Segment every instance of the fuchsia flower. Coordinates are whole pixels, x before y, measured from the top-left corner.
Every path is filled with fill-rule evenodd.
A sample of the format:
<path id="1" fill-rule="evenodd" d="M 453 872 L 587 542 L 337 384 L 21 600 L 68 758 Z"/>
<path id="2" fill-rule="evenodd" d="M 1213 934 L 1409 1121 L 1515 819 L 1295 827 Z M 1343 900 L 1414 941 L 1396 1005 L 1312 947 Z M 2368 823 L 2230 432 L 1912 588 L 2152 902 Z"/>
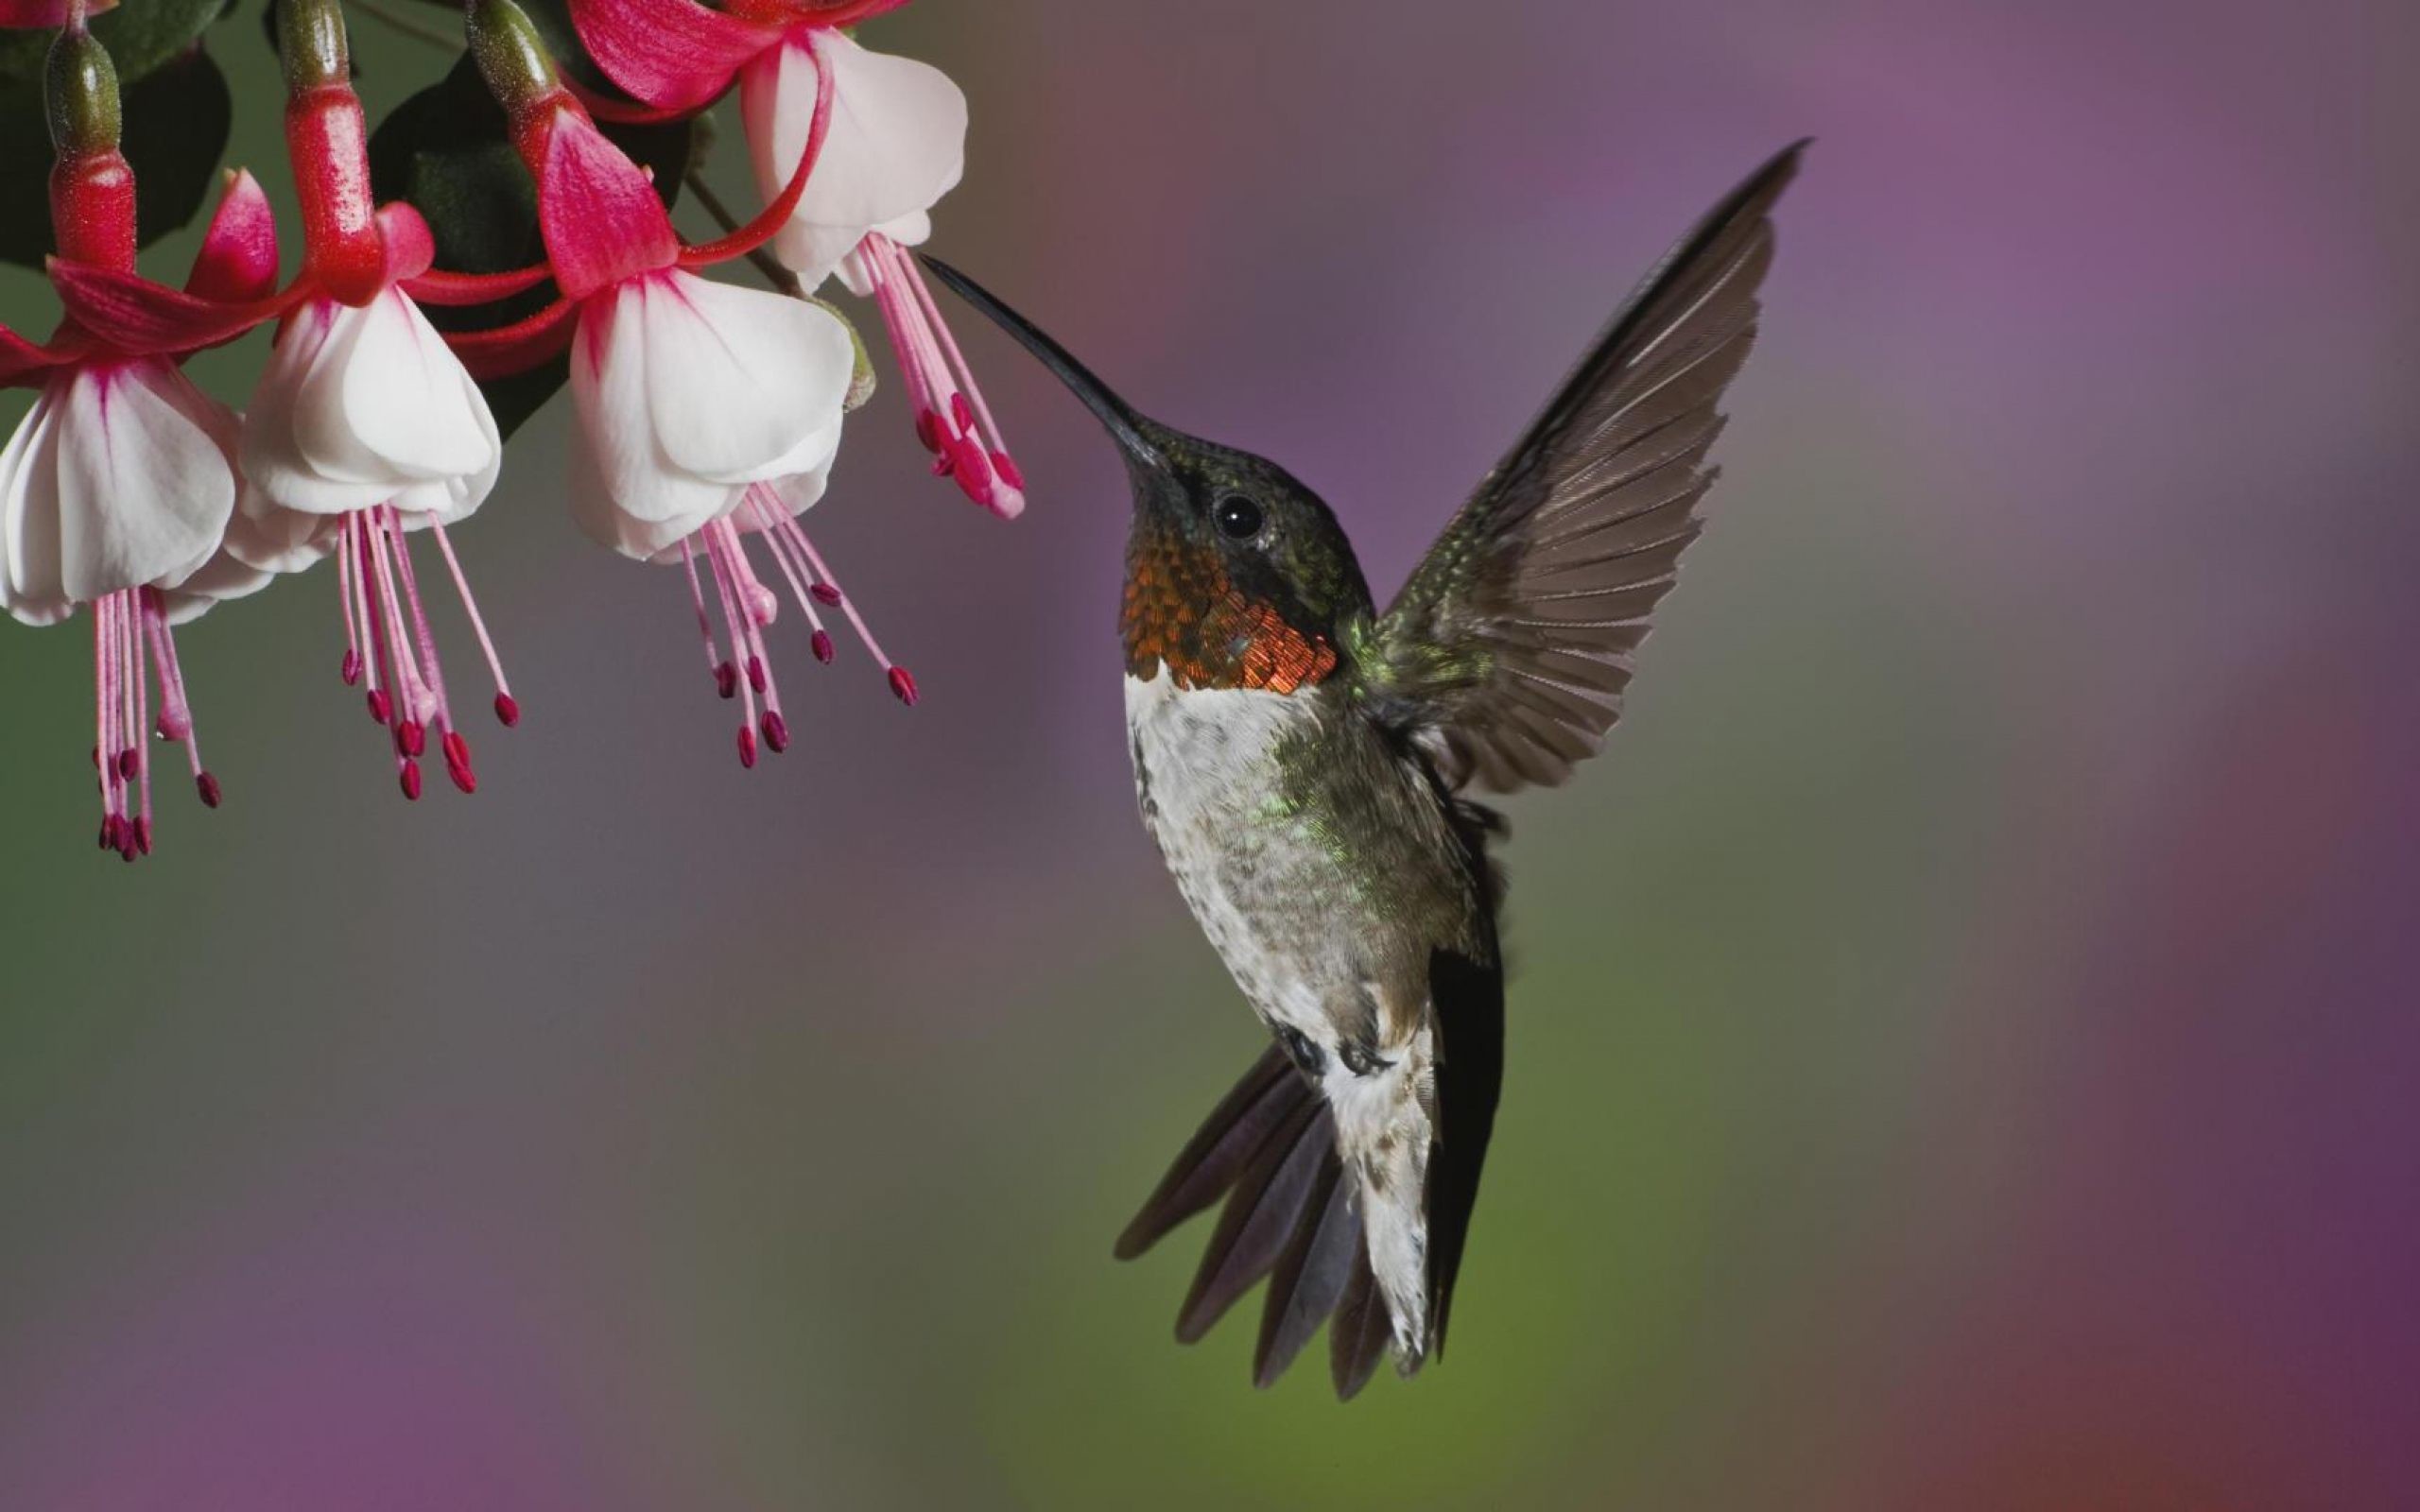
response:
<path id="1" fill-rule="evenodd" d="M 843 321 L 812 303 L 769 292 L 708 282 L 691 270 L 745 254 L 769 238 L 796 207 L 827 128 L 818 125 L 787 185 L 754 224 L 706 247 L 684 247 L 644 172 L 606 139 L 558 78 L 524 16 L 507 0 L 473 0 L 471 26 L 475 56 L 511 119 L 514 140 L 538 183 L 540 227 L 562 300 L 516 327 L 456 339 L 476 367 L 504 371 L 567 344 L 581 439 L 573 452 L 575 516 L 596 540 L 637 559 L 685 563 L 718 693 L 744 700 L 737 749 L 752 767 L 761 746 L 784 751 L 791 739 L 763 637 L 778 616 L 778 598 L 751 567 L 744 538 L 759 536 L 812 625 L 819 660 L 834 655 L 816 607 L 848 608 L 795 517 L 819 497 L 837 451 L 854 367 L 854 342 Z M 903 701 L 914 701 L 914 680 L 863 636 Z M 708 564 L 723 623 L 719 649 L 696 564 Z"/>
<path id="2" fill-rule="evenodd" d="M 0 458 L 0 605 L 26 624 L 55 624 L 88 607 L 95 621 L 96 703 L 95 759 L 103 811 L 100 843 L 131 861 L 153 847 L 148 731 L 184 746 L 201 800 L 216 808 L 220 785 L 202 765 L 171 625 L 267 580 L 221 558 L 220 546 L 242 489 L 234 467 L 237 418 L 192 387 L 178 366 L 192 352 L 239 335 L 244 325 L 121 330 L 85 320 L 73 306 L 49 344 L 36 345 L 0 327 L 0 384 L 41 387 L 40 396 Z M 119 149 L 115 73 L 78 18 L 54 44 L 49 78 L 56 163 L 50 188 L 59 251 L 48 270 L 63 301 L 88 273 L 131 274 L 135 260 L 134 178 Z M 266 298 L 278 267 L 273 218 L 257 184 L 240 173 L 231 177 L 182 297 L 232 307 Z"/>
<path id="3" fill-rule="evenodd" d="M 930 236 L 930 211 L 962 176 L 968 114 L 963 95 L 945 75 L 923 62 L 867 51 L 838 29 L 897 7 L 903 0 L 843 0 L 831 4 L 751 0 L 715 10 L 691 0 L 572 0 L 571 12 L 591 55 L 615 84 L 658 112 L 695 110 L 740 83 L 743 125 L 761 190 L 773 197 L 821 137 L 815 171 L 773 238 L 772 250 L 810 292 L 837 272 L 853 293 L 876 300 L 908 388 L 920 440 L 935 455 L 935 472 L 953 478 L 971 499 L 1007 519 L 1023 512 L 1023 479 L 914 259 L 904 250 Z"/>
<path id="4" fill-rule="evenodd" d="M 296 572 L 335 555 L 346 645 L 340 670 L 347 686 L 366 685 L 369 714 L 386 729 L 399 784 L 408 799 L 422 796 L 422 760 L 434 743 L 457 788 L 476 792 L 471 751 L 450 696 L 406 533 L 428 530 L 482 648 L 496 687 L 492 706 L 503 725 L 517 725 L 520 713 L 446 530 L 483 503 L 500 470 L 502 444 L 485 398 L 406 291 L 424 281 L 446 297 L 490 297 L 494 281 L 429 278 L 435 245 L 424 221 L 408 204 L 372 208 L 364 112 L 353 90 L 341 11 L 332 3 L 280 5 L 280 51 L 290 85 L 285 126 L 305 226 L 303 275 L 280 297 L 251 302 L 183 295 L 116 269 L 78 278 L 65 292 L 71 313 L 109 330 L 240 328 L 273 311 L 285 317 L 241 435 L 240 468 L 251 485 L 226 533 L 226 555 L 259 573 Z"/>

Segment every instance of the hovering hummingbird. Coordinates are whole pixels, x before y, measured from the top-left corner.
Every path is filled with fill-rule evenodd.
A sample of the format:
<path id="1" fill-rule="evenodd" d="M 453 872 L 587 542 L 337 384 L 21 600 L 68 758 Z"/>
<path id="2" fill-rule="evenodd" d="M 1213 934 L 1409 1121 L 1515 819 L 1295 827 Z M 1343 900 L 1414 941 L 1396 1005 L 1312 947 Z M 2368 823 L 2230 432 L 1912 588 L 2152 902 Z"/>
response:
<path id="1" fill-rule="evenodd" d="M 1326 504 L 1273 462 L 1146 420 L 1037 327 L 955 269 L 927 258 L 932 273 L 1025 345 L 1104 422 L 1128 462 L 1133 503 L 1122 612 L 1130 743 L 1142 813 L 1189 907 L 1274 1041 L 1216 1108 L 1116 1244 L 1130 1259 L 1224 1196 L 1225 1205 L 1179 1317 L 1178 1337 L 1192 1343 L 1266 1276 L 1254 1380 L 1270 1385 L 1329 1319 L 1332 1378 L 1340 1398 L 1358 1393 L 1390 1346 L 1406 1376 L 1441 1349 L 1498 1101 L 1505 1003 L 1497 922 L 1502 885 L 1488 854 L 1501 822 L 1464 792 L 1557 784 L 1598 747 L 1618 716 L 1634 657 L 1700 523 L 1723 392 L 1749 352 L 1774 240 L 1769 215 L 1797 169 L 1804 141 L 1769 161 L 1675 247 L 1632 297 L 1528 432 L 1461 509 L 1389 610 L 1377 612 L 1350 543 Z"/>

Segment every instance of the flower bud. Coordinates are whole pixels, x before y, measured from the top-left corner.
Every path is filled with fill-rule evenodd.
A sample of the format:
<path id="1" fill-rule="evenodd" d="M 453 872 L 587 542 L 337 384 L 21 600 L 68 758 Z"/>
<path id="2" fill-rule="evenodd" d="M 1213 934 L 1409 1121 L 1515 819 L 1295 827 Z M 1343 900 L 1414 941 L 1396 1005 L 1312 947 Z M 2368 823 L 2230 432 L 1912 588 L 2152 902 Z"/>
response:
<path id="1" fill-rule="evenodd" d="M 533 22 L 512 0 L 471 0 L 466 9 L 466 31 L 472 55 L 491 93 L 516 121 L 562 90 L 553 61 Z"/>
<path id="2" fill-rule="evenodd" d="M 114 151 L 120 142 L 121 119 L 117 77 L 107 49 L 82 26 L 64 28 L 49 51 L 44 93 L 51 138 L 57 155 L 61 161 L 87 158 Z"/>
<path id="3" fill-rule="evenodd" d="M 278 47 L 289 91 L 297 94 L 315 87 L 350 84 L 351 77 L 347 34 L 338 0 L 276 0 Z"/>

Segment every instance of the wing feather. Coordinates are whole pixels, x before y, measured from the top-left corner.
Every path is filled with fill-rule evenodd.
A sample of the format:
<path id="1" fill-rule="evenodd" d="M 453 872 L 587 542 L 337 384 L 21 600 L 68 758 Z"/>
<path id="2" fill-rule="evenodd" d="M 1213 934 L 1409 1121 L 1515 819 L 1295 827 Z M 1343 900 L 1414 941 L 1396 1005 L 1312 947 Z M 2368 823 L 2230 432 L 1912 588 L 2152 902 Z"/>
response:
<path id="1" fill-rule="evenodd" d="M 1671 251 L 1633 296 L 1530 430 L 1459 513 L 1376 627 L 1364 692 L 1434 751 L 1449 782 L 1502 790 L 1560 782 L 1597 748 L 1618 718 L 1634 652 L 1702 525 L 1696 512 L 1718 474 L 1707 456 L 1725 421 L 1717 408 L 1752 348 L 1759 309 L 1757 292 L 1773 258 L 1772 208 L 1797 170 L 1803 141 L 1769 161 Z"/>

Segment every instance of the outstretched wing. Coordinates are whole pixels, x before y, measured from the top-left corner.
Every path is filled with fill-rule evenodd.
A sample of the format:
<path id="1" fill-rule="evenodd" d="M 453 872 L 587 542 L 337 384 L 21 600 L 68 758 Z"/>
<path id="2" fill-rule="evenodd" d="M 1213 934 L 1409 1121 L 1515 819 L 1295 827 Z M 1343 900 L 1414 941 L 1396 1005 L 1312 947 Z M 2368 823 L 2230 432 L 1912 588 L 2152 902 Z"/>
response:
<path id="1" fill-rule="evenodd" d="M 1773 255 L 1771 210 L 1797 170 L 1803 141 L 1768 162 L 1682 241 L 1640 286 L 1530 430 L 1458 514 L 1375 628 L 1374 655 L 1364 657 L 1365 694 L 1428 746 L 1456 787 L 1473 781 L 1496 791 L 1558 783 L 1598 747 L 1619 715 L 1634 652 L 1648 633 L 1650 613 L 1674 582 L 1679 557 L 1702 527 L 1695 509 L 1717 475 L 1706 456 L 1724 421 L 1716 406 L 1746 357 L 1756 328 L 1758 288 Z"/>

